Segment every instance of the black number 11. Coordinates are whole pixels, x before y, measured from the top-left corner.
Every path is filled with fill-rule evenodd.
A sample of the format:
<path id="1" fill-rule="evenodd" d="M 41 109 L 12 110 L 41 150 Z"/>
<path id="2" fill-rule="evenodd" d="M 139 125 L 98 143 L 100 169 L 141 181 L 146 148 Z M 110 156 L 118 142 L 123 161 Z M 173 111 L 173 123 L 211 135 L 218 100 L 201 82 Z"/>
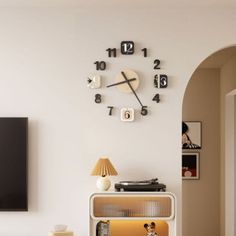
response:
<path id="1" fill-rule="evenodd" d="M 105 50 L 108 52 L 108 57 L 116 57 L 116 48 L 109 48 Z"/>

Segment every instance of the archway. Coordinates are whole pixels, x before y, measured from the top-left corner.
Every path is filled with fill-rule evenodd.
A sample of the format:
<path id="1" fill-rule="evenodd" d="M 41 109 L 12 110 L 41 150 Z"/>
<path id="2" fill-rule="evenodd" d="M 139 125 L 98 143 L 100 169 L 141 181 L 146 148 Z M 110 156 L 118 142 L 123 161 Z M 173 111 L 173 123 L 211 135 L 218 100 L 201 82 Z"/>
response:
<path id="1" fill-rule="evenodd" d="M 204 236 L 215 235 L 222 236 L 227 235 L 234 236 L 232 229 L 235 217 L 231 219 L 232 223 L 225 224 L 225 219 L 228 215 L 227 208 L 225 204 L 225 199 L 229 204 L 225 185 L 227 185 L 230 178 L 225 178 L 225 174 L 228 173 L 228 169 L 225 171 L 226 150 L 225 141 L 229 139 L 229 134 L 225 133 L 226 113 L 226 106 L 225 102 L 226 96 L 229 92 L 236 88 L 236 46 L 223 49 L 213 54 L 203 61 L 195 71 L 190 80 L 185 93 L 183 104 L 183 120 L 188 121 L 199 121 L 202 125 L 201 134 L 202 140 L 202 148 L 198 150 L 182 150 L 188 152 L 198 153 L 200 158 L 200 179 L 196 180 L 183 180 L 183 236 L 191 235 L 192 236 L 198 235 Z M 232 231 L 231 235 L 224 233 Z M 233 203 L 230 203 L 231 209 Z"/>

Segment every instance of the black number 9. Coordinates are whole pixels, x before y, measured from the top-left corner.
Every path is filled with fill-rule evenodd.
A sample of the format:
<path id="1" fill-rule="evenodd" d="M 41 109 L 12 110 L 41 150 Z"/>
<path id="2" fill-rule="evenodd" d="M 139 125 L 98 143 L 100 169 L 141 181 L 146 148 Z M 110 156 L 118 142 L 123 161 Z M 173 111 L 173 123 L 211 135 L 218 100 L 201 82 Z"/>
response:
<path id="1" fill-rule="evenodd" d="M 101 103 L 101 94 L 95 94 L 95 103 Z"/>

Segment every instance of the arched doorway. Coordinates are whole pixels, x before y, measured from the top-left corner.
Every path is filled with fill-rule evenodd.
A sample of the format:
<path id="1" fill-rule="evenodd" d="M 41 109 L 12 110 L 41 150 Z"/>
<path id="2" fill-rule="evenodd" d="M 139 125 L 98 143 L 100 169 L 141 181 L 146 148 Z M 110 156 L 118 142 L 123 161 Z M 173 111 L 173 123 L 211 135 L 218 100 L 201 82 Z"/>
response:
<path id="1" fill-rule="evenodd" d="M 191 235 L 192 236 L 198 235 L 205 236 L 213 235 L 218 236 L 235 236 L 234 232 L 232 228 L 235 222 L 235 218 L 230 218 L 232 223 L 225 221 L 229 213 L 228 214 L 226 204 L 233 204 L 233 210 L 235 206 L 234 202 L 225 204 L 225 200 L 229 199 L 227 191 L 232 192 L 228 186 L 229 177 L 225 179 L 225 175 L 229 170 L 225 164 L 228 157 L 225 155 L 227 146 L 225 144 L 230 137 L 225 128 L 226 120 L 226 95 L 231 91 L 236 88 L 236 46 L 223 49 L 213 54 L 203 61 L 195 71 L 190 80 L 185 93 L 183 104 L 183 120 L 188 121 L 200 121 L 202 125 L 201 133 L 202 141 L 202 148 L 198 150 L 182 150 L 185 152 L 195 152 L 199 154 L 200 160 L 200 180 L 183 180 L 182 188 L 183 200 L 183 236 Z M 231 234 L 225 234 L 225 232 L 231 232 Z"/>

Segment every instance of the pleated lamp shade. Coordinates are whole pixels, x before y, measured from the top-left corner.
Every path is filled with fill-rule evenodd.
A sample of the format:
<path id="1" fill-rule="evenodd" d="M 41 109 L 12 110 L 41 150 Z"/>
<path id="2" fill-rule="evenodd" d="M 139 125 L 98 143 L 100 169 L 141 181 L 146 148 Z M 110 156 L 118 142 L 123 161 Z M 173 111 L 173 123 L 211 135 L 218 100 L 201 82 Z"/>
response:
<path id="1" fill-rule="evenodd" d="M 110 187 L 111 186 L 111 182 L 108 177 L 109 176 L 114 176 L 118 174 L 117 172 L 108 158 L 100 158 L 97 162 L 92 172 L 91 171 L 91 175 L 96 176 L 100 176 L 97 180 L 96 184 L 97 188 L 103 191 L 107 191 Z"/>
<path id="2" fill-rule="evenodd" d="M 92 172 L 91 171 L 91 175 L 98 176 L 116 176 L 118 173 L 117 172 L 108 158 L 100 158 L 97 162 Z"/>

